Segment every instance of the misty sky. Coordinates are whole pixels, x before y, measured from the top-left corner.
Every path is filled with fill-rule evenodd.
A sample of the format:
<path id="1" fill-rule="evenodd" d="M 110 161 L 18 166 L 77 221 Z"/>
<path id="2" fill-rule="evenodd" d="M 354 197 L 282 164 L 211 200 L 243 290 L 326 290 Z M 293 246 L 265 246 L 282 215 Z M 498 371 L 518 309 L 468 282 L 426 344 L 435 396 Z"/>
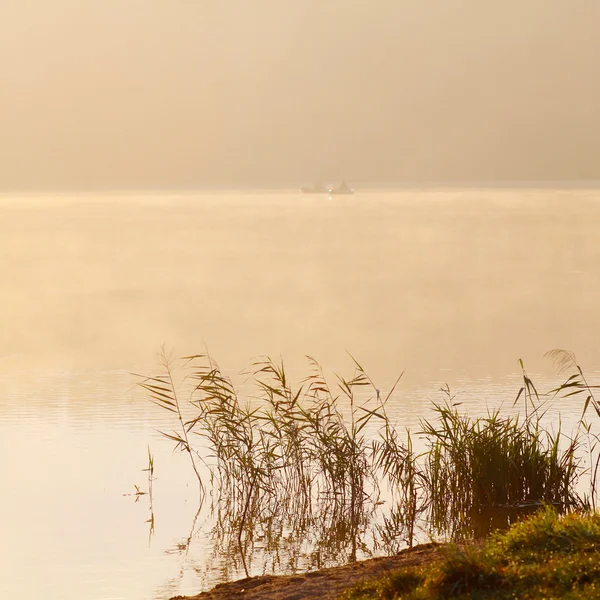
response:
<path id="1" fill-rule="evenodd" d="M 414 180 L 552 179 L 600 179 L 600 1 L 588 0 L 21 0 L 0 2 L 0 190 L 175 187 L 297 184 L 318 179 L 381 183 Z"/>

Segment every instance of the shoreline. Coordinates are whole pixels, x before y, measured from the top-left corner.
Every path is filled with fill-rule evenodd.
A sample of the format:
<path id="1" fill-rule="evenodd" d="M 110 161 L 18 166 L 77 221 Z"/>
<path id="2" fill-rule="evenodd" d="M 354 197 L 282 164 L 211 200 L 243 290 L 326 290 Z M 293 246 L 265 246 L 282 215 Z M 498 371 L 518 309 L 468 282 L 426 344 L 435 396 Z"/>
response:
<path id="1" fill-rule="evenodd" d="M 445 543 L 430 542 L 405 549 L 393 556 L 372 558 L 339 566 L 292 575 L 262 575 L 219 584 L 210 590 L 193 596 L 175 596 L 170 600 L 231 600 L 235 599 L 254 600 L 301 600 L 307 598 L 318 598 L 322 600 L 335 600 L 345 590 L 363 582 L 380 578 L 393 571 L 402 567 L 417 566 L 434 561 L 440 557 L 440 551 L 449 545 Z"/>

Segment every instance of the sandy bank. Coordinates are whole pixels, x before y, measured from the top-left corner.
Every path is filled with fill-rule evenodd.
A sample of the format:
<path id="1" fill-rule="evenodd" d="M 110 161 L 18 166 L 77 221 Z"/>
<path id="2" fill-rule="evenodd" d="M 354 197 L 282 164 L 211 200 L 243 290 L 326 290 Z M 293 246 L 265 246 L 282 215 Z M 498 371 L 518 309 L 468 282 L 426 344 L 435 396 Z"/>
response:
<path id="1" fill-rule="evenodd" d="M 325 600 L 333 600 L 344 590 L 366 580 L 381 577 L 387 573 L 403 566 L 412 566 L 421 564 L 435 559 L 439 552 L 440 544 L 430 543 L 407 549 L 394 556 L 371 559 L 337 567 L 288 576 L 259 576 L 228 583 L 220 584 L 211 590 L 191 597 L 177 596 L 171 600 L 231 600 L 235 599 L 254 600 L 300 600 L 314 598 Z"/>

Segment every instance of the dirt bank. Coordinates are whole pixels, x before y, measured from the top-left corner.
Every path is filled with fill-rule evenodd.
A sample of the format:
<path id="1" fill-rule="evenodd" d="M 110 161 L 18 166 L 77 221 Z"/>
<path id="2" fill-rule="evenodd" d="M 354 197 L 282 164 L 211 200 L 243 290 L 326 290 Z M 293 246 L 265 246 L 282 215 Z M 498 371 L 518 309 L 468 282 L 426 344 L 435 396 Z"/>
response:
<path id="1" fill-rule="evenodd" d="M 260 576 L 218 585 L 210 591 L 191 597 L 177 596 L 171 600 L 298 600 L 314 598 L 322 600 L 333 600 L 344 590 L 366 580 L 383 576 L 388 572 L 403 566 L 418 565 L 435 559 L 439 552 L 440 544 L 429 543 L 402 551 L 397 556 L 377 558 L 337 567 L 288 576 Z"/>

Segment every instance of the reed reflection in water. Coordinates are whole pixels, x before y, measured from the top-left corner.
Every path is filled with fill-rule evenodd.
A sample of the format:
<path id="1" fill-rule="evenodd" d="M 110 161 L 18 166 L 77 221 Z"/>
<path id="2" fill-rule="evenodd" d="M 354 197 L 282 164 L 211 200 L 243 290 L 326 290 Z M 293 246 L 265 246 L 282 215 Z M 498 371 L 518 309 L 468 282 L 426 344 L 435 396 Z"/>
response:
<path id="1" fill-rule="evenodd" d="M 485 417 L 473 418 L 458 412 L 458 404 L 448 388 L 446 402 L 433 406 L 435 420 L 422 420 L 420 432 L 426 448 L 419 455 L 414 451 L 410 431 L 402 436 L 385 411 L 401 377 L 384 396 L 355 359 L 353 377 L 338 376 L 331 388 L 319 364 L 309 357 L 309 374 L 298 388 L 293 387 L 282 364 L 266 358 L 254 363 L 249 373 L 260 395 L 252 401 L 241 401 L 233 384 L 208 354 L 185 357 L 186 381 L 192 387 L 187 407 L 182 407 L 172 360 L 162 353 L 162 372 L 139 382 L 155 404 L 174 415 L 176 428 L 162 434 L 189 456 L 200 485 L 200 507 L 210 493 L 214 556 L 227 556 L 234 571 L 242 568 L 247 577 L 256 572 L 273 573 L 283 570 L 306 570 L 350 562 L 381 552 L 394 552 L 429 534 L 449 540 L 482 537 L 550 503 L 562 510 L 593 508 L 597 503 L 596 473 L 600 459 L 598 435 L 587 418 L 600 418 L 600 407 L 573 353 L 555 349 L 550 355 L 572 372 L 565 382 L 546 396 L 540 395 L 521 362 L 523 386 L 516 395 L 515 405 L 521 397 L 526 405 L 525 418 L 493 411 Z M 558 394 L 585 397 L 577 430 L 571 438 L 543 423 L 549 398 Z M 588 490 L 577 486 L 587 466 L 591 474 Z M 208 469 L 209 481 L 203 481 L 195 461 L 202 461 Z M 590 462 L 586 465 L 576 453 L 585 445 Z M 184 421 L 183 412 L 191 409 L 194 414 Z M 191 442 L 195 433 L 205 447 Z"/>

